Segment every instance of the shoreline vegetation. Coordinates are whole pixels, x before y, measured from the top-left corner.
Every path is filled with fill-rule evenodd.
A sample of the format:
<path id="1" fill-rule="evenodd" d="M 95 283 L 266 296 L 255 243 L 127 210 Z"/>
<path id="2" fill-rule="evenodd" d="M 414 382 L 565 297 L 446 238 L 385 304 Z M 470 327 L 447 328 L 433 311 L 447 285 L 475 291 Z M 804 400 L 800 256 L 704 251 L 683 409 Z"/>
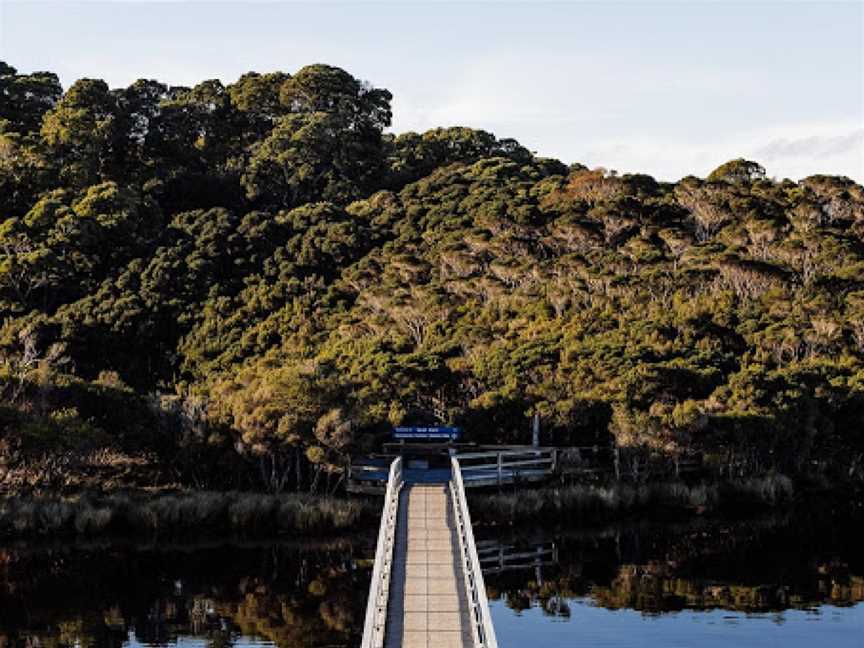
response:
<path id="1" fill-rule="evenodd" d="M 55 538 L 118 536 L 171 537 L 213 533 L 248 538 L 288 535 L 301 538 L 318 534 L 337 535 L 361 529 L 370 531 L 378 525 L 380 501 L 374 497 L 345 497 L 291 493 L 279 495 L 245 492 L 190 491 L 152 494 L 133 493 L 99 494 L 8 496 L 0 500 L 0 538 L 50 537 Z M 564 519 L 592 524 L 630 517 L 634 515 L 673 514 L 685 516 L 708 515 L 782 506 L 793 503 L 798 494 L 790 478 L 780 474 L 757 478 L 689 484 L 679 481 L 662 481 L 639 484 L 618 483 L 530 488 L 516 492 L 468 494 L 474 523 L 483 526 L 541 522 L 556 525 Z"/>
<path id="2" fill-rule="evenodd" d="M 165 491 L 150 492 L 8 495 L 0 497 L 0 540 L 47 538 L 54 540 L 138 537 L 145 540 L 188 539 L 203 536 L 252 540 L 287 536 L 304 541 L 317 536 L 338 538 L 350 533 L 375 531 L 380 521 L 380 498 L 373 496 L 315 495 L 304 493 L 267 494 L 259 492 Z M 551 529 L 564 523 L 590 526 L 630 520 L 689 519 L 744 515 L 767 510 L 789 510 L 819 502 L 864 511 L 864 489 L 841 487 L 820 482 L 795 482 L 786 475 L 776 473 L 758 477 L 695 481 L 671 480 L 535 486 L 517 490 L 469 492 L 469 503 L 475 527 L 517 526 L 532 523 Z"/>
<path id="3" fill-rule="evenodd" d="M 377 507 L 359 499 L 301 494 L 272 495 L 253 492 L 190 492 L 148 495 L 135 494 L 85 495 L 70 497 L 48 496 L 9 497 L 0 500 L 0 538 L 44 536 L 59 537 L 144 534 L 166 536 L 218 533 L 246 537 L 287 534 L 306 537 L 314 534 L 337 535 L 367 524 L 377 515 Z"/>
<path id="4" fill-rule="evenodd" d="M 645 482 L 641 484 L 613 483 L 605 485 L 583 484 L 523 490 L 517 492 L 494 494 L 480 494 L 470 497 L 472 519 L 475 523 L 493 525 L 510 525 L 527 522 L 557 523 L 563 520 L 595 523 L 608 521 L 636 514 L 661 513 L 715 514 L 732 510 L 743 512 L 757 508 L 774 507 L 792 503 L 797 495 L 792 480 L 784 475 L 777 474 L 760 477 L 699 483 L 690 485 L 682 481 Z"/>

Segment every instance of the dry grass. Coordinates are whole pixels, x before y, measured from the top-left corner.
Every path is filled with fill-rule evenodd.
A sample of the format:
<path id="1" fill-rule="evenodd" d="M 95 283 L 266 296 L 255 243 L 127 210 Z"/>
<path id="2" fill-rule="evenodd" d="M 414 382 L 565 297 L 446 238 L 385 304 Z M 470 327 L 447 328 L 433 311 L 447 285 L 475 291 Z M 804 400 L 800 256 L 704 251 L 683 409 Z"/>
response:
<path id="1" fill-rule="evenodd" d="M 146 497 L 121 494 L 69 498 L 35 497 L 0 499 L 0 536 L 95 536 L 112 533 L 123 534 L 194 534 L 200 532 L 216 532 L 240 535 L 338 533 L 353 528 L 372 512 L 369 505 L 357 500 L 294 494 L 276 496 L 252 493 L 190 492 Z"/>
<path id="2" fill-rule="evenodd" d="M 567 487 L 520 491 L 516 493 L 471 496 L 471 512 L 476 521 L 492 523 L 512 523 L 528 520 L 599 520 L 647 510 L 692 510 L 709 511 L 732 506 L 774 505 L 790 500 L 794 494 L 791 480 L 783 475 L 776 474 L 763 477 L 729 482 L 703 483 L 691 486 L 681 482 L 660 482 L 643 484 L 577 485 Z"/>

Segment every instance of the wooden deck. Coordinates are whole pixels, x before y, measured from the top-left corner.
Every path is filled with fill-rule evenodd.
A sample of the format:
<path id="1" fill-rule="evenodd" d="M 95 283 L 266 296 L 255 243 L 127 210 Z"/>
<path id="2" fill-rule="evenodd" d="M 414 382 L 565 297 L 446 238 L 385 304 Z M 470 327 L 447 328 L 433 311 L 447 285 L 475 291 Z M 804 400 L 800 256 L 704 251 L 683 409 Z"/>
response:
<path id="1" fill-rule="evenodd" d="M 397 523 L 385 638 L 385 648 L 458 648 L 474 646 L 471 630 L 471 620 L 464 583 L 464 576 L 455 526 L 454 513 L 447 486 L 443 484 L 416 484 L 403 487 Z"/>
<path id="2" fill-rule="evenodd" d="M 396 458 L 391 464 L 387 484 L 361 648 L 498 648 L 489 613 L 481 567 L 472 530 L 460 465 L 457 459 L 451 458 L 452 469 L 428 471 L 425 475 L 414 471 L 402 471 L 402 458 Z"/>

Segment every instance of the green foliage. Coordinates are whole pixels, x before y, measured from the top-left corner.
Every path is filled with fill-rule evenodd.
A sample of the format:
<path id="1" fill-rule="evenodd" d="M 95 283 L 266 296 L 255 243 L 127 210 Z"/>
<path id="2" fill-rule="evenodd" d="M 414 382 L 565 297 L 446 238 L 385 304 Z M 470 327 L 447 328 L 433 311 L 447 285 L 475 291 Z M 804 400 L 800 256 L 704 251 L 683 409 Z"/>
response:
<path id="1" fill-rule="evenodd" d="M 144 79 L 115 91 L 99 80 L 81 79 L 61 95 L 51 74 L 22 75 L 4 64 L 0 68 L 0 346 L 5 360 L 6 410 L 21 439 L 65 438 L 154 454 L 186 483 L 205 483 L 215 473 L 231 484 L 282 489 L 332 487 L 352 450 L 372 448 L 392 423 L 437 421 L 464 424 L 475 441 L 526 442 L 530 415 L 541 414 L 547 443 L 628 446 L 674 455 L 698 452 L 730 474 L 821 471 L 858 475 L 864 444 L 857 422 L 864 408 L 864 188 L 849 179 L 818 175 L 796 182 L 775 182 L 754 162 L 733 159 L 704 179 L 689 177 L 674 184 L 535 157 L 516 142 L 463 126 L 397 135 L 383 132 L 391 124 L 391 95 L 331 66 L 313 65 L 294 73 L 246 74 L 227 87 L 214 79 L 183 89 Z"/>
<path id="2" fill-rule="evenodd" d="M 22 134 L 38 131 L 44 114 L 55 105 L 62 95 L 62 89 L 56 74 L 48 72 L 37 72 L 27 75 L 17 74 L 16 69 L 0 60 L 0 121 L 7 120 L 11 129 Z"/>
<path id="3" fill-rule="evenodd" d="M 115 151 L 116 140 L 118 136 L 117 123 L 117 103 L 104 80 L 82 79 L 73 84 L 54 108 L 45 115 L 42 124 L 41 134 L 49 153 L 56 161 L 61 180 L 76 189 L 95 183 L 108 176 Z"/>
<path id="4" fill-rule="evenodd" d="M 739 158 L 738 159 L 726 162 L 710 173 L 707 179 L 710 182 L 726 182 L 734 184 L 748 184 L 758 180 L 763 180 L 766 176 L 765 168 L 755 162 Z"/>

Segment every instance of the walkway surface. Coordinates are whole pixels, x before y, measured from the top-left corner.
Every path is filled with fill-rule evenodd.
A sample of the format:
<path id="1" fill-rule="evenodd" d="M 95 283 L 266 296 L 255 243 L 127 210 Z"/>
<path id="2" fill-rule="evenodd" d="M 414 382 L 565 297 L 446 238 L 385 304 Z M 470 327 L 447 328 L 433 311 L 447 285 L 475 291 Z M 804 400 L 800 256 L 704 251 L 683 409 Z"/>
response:
<path id="1" fill-rule="evenodd" d="M 391 576 L 385 639 L 385 648 L 459 648 L 473 646 L 473 641 L 462 567 L 461 554 L 450 493 L 446 484 L 406 484 L 402 490 L 396 529 L 393 566 Z"/>

